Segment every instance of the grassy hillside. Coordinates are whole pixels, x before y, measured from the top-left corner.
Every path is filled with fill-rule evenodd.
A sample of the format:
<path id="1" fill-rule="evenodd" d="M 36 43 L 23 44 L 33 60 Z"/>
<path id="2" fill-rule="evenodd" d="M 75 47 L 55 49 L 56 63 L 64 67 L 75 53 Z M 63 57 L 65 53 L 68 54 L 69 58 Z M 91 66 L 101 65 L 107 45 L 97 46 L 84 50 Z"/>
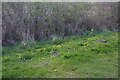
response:
<path id="1" fill-rule="evenodd" d="M 9 46 L 3 47 L 3 54 L 2 59 L 3 63 L 2 65 L 3 71 L 2 76 L 5 78 L 29 78 L 45 77 L 49 78 L 53 77 L 54 78 L 58 77 L 77 78 L 75 77 L 84 78 L 102 78 L 100 77 L 105 78 L 118 77 L 118 46 L 119 44 L 118 39 L 118 35 L 117 33 L 109 32 L 104 32 L 106 33 L 102 33 L 91 36 L 79 37 L 73 37 L 62 40 L 58 39 L 60 40 L 42 42 L 38 42 L 34 44 L 30 44 L 25 46 L 21 45 Z"/>

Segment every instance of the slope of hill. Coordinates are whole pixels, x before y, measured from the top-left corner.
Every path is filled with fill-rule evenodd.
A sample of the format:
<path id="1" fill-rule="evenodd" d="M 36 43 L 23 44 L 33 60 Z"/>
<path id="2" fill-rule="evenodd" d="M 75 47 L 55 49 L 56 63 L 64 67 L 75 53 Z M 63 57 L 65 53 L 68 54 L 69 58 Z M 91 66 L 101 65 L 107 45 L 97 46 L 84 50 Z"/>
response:
<path id="1" fill-rule="evenodd" d="M 77 78 L 75 77 L 82 78 L 111 78 L 118 77 L 118 48 L 119 44 L 118 39 L 118 33 L 110 32 L 104 32 L 106 33 L 102 33 L 90 36 L 80 37 L 73 37 L 65 39 L 64 40 L 60 39 L 53 41 L 38 42 L 34 44 L 25 45 L 25 46 L 19 44 L 14 46 L 9 46 L 3 47 L 3 49 L 2 54 L 3 52 L 2 61 L 3 61 L 2 66 L 3 70 L 2 77 L 5 78 L 52 78 L 65 78 L 63 77 L 72 78 Z"/>

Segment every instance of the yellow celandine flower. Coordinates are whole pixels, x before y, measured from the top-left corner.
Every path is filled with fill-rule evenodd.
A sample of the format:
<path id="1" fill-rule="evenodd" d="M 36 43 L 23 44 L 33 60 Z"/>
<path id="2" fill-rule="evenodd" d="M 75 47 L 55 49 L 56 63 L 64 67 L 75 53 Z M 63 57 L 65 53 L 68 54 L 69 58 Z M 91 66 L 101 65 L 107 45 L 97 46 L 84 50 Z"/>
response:
<path id="1" fill-rule="evenodd" d="M 43 51 L 47 49 L 45 48 L 40 48 L 42 49 L 37 49 L 37 51 L 42 51 L 43 49 Z"/>
<path id="2" fill-rule="evenodd" d="M 53 70 L 56 72 L 58 70 Z"/>
<path id="3" fill-rule="evenodd" d="M 87 41 L 85 44 L 84 42 L 84 47 L 86 47 L 90 45 Z"/>
<path id="4" fill-rule="evenodd" d="M 45 49 L 47 48 L 40 48 L 42 49 L 37 49 L 37 51 L 47 50 Z"/>
<path id="5" fill-rule="evenodd" d="M 57 47 L 59 48 L 63 46 L 59 45 Z"/>

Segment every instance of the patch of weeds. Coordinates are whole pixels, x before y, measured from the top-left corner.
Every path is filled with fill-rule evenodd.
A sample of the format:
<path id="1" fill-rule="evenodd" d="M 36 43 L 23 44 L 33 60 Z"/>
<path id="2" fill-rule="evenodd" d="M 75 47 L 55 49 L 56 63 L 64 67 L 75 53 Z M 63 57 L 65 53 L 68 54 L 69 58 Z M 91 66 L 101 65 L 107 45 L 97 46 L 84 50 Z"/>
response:
<path id="1" fill-rule="evenodd" d="M 21 49 L 25 51 L 28 47 L 25 45 L 21 45 L 20 48 Z"/>
<path id="2" fill-rule="evenodd" d="M 74 67 L 70 70 L 75 71 L 79 68 L 75 67 Z"/>
<path id="3" fill-rule="evenodd" d="M 54 49 L 53 47 L 52 51 L 58 51 L 58 49 Z"/>
<path id="4" fill-rule="evenodd" d="M 5 78 L 15 78 L 16 76 L 16 78 L 21 74 L 15 70 L 12 70 L 4 72 L 3 76 L 3 80 Z"/>
<path id="5" fill-rule="evenodd" d="M 73 46 L 74 48 L 72 49 L 78 49 L 78 46 Z"/>
<path id="6" fill-rule="evenodd" d="M 35 45 L 35 43 L 28 42 L 24 44 L 22 44 L 18 47 L 23 50 L 26 50 L 31 51 L 32 49 Z"/>
<path id="7" fill-rule="evenodd" d="M 6 53 L 6 51 L 4 49 L 2 52 L 2 55 L 5 55 Z"/>
<path id="8" fill-rule="evenodd" d="M 30 48 L 26 49 L 27 51 L 31 52 L 32 50 L 33 49 Z"/>
<path id="9" fill-rule="evenodd" d="M 117 44 L 120 45 L 120 42 L 118 40 Z"/>
<path id="10" fill-rule="evenodd" d="M 85 37 L 83 40 L 87 40 Z"/>
<path id="11" fill-rule="evenodd" d="M 98 49 L 92 49 L 90 50 L 98 54 L 100 53 L 100 50 Z"/>
<path id="12" fill-rule="evenodd" d="M 60 53 L 59 53 L 57 49 L 52 49 L 49 53 L 50 57 L 59 56 Z"/>
<path id="13" fill-rule="evenodd" d="M 42 46 L 38 45 L 37 45 L 33 48 L 38 49 L 42 48 Z"/>
<path id="14" fill-rule="evenodd" d="M 3 47 L 2 50 L 2 55 L 6 55 L 13 52 L 14 50 L 14 48 L 12 47 Z"/>
<path id="15" fill-rule="evenodd" d="M 48 52 L 52 51 L 52 48 L 48 48 L 47 47 L 46 52 Z"/>
<path id="16" fill-rule="evenodd" d="M 69 59 L 74 58 L 78 56 L 77 54 L 72 54 L 70 55 L 64 55 L 64 59 Z"/>
<path id="17" fill-rule="evenodd" d="M 49 54 L 49 52 L 43 52 L 44 57 L 45 56 L 48 56 Z"/>
<path id="18" fill-rule="evenodd" d="M 23 61 L 30 60 L 33 58 L 33 55 L 27 53 L 27 54 L 22 55 L 20 59 Z"/>
<path id="19" fill-rule="evenodd" d="M 12 68 L 15 70 L 18 70 L 20 68 L 16 66 L 17 67 Z"/>
<path id="20" fill-rule="evenodd" d="M 78 44 L 78 46 L 85 46 L 83 45 L 85 44 L 82 43 Z"/>
<path id="21" fill-rule="evenodd" d="M 5 62 L 11 61 L 10 60 L 10 58 L 6 56 L 7 57 L 3 57 L 2 61 Z"/>
<path id="22" fill-rule="evenodd" d="M 120 46 L 120 42 L 117 42 L 116 46 L 118 46 L 116 47 Z"/>
<path id="23" fill-rule="evenodd" d="M 113 47 L 109 45 L 105 45 L 105 47 L 109 47 L 107 48 Z"/>
<path id="24" fill-rule="evenodd" d="M 64 55 L 65 60 L 66 59 L 68 59 L 72 56 L 66 55 Z"/>
<path id="25" fill-rule="evenodd" d="M 59 44 L 63 44 L 64 42 L 61 40 L 60 39 L 53 41 L 52 44 L 59 45 Z"/>
<path id="26" fill-rule="evenodd" d="M 93 49 L 92 47 L 91 51 L 95 52 L 97 54 L 103 53 L 107 53 L 112 52 L 112 50 L 108 48 L 104 48 L 100 47 L 99 48 L 95 48 Z M 109 47 L 110 47 L 110 46 L 109 45 Z"/>

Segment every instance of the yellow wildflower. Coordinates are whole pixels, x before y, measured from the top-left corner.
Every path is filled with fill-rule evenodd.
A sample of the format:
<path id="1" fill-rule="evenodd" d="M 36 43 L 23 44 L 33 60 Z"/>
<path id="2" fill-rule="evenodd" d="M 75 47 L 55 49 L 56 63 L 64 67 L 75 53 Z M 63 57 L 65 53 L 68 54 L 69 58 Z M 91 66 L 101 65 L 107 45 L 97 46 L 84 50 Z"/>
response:
<path id="1" fill-rule="evenodd" d="M 57 72 L 57 70 L 53 70 L 56 72 Z"/>

